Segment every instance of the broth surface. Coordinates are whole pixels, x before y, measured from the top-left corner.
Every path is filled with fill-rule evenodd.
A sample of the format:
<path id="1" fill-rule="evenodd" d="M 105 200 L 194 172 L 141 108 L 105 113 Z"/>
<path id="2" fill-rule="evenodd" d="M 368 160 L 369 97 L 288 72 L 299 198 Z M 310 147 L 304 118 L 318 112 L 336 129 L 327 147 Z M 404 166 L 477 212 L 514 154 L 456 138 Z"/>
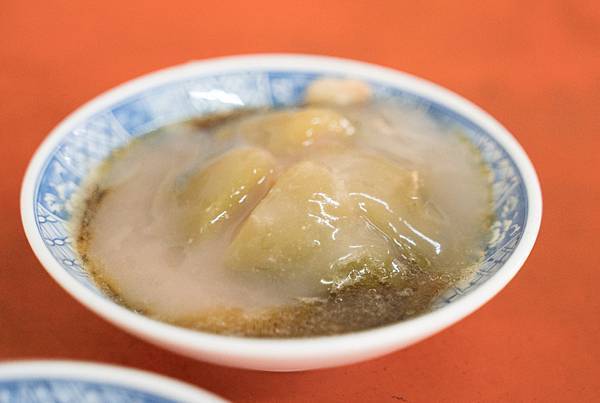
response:
<path id="1" fill-rule="evenodd" d="M 458 281 L 468 277 L 481 257 L 489 236 L 492 217 L 490 176 L 476 148 L 455 128 L 439 126 L 420 110 L 392 102 L 346 102 L 276 111 L 250 111 L 230 116 L 175 123 L 134 140 L 102 163 L 87 186 L 86 200 L 75 223 L 78 249 L 84 263 L 99 285 L 121 304 L 156 319 L 215 333 L 264 337 L 326 335 L 366 329 L 399 321 L 427 311 L 434 299 Z"/>

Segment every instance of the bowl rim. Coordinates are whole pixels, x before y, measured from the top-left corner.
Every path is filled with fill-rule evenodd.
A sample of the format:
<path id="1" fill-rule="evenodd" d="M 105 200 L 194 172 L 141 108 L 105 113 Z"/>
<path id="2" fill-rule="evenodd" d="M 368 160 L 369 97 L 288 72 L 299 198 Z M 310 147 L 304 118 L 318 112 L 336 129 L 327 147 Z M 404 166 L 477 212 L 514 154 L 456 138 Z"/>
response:
<path id="1" fill-rule="evenodd" d="M 283 361 L 346 357 L 371 351 L 393 350 L 397 346 L 407 345 L 440 331 L 460 320 L 490 300 L 515 276 L 531 252 L 540 228 L 542 212 L 542 199 L 540 185 L 534 168 L 524 150 L 512 135 L 490 115 L 468 100 L 434 83 L 400 71 L 364 62 L 333 57 L 296 54 L 252 54 L 237 56 L 230 56 L 190 62 L 149 73 L 114 87 L 89 101 L 64 118 L 49 134 L 35 152 L 26 171 L 22 184 L 20 202 L 22 221 L 27 238 L 36 256 L 46 270 L 65 290 L 86 307 L 105 319 L 130 332 L 180 350 L 190 349 L 249 360 Z M 521 239 L 510 257 L 492 276 L 469 293 L 443 307 L 408 320 L 372 329 L 338 335 L 288 339 L 258 338 L 218 335 L 174 326 L 135 313 L 93 292 L 68 274 L 50 253 L 36 227 L 34 211 L 31 207 L 35 196 L 36 181 L 46 159 L 62 138 L 79 122 L 104 108 L 140 91 L 190 77 L 237 71 L 254 71 L 263 69 L 294 71 L 310 70 L 334 74 L 345 74 L 372 79 L 402 88 L 444 105 L 474 122 L 494 138 L 513 160 L 522 178 L 527 193 L 528 213 Z"/>
<path id="2" fill-rule="evenodd" d="M 159 396 L 168 399 L 175 399 L 183 401 L 226 402 L 222 398 L 210 392 L 193 385 L 162 375 L 143 370 L 109 364 L 72 360 L 16 360 L 0 363 L 0 383 L 25 380 L 44 379 L 89 382 L 127 388 L 137 392 L 141 392 Z"/>

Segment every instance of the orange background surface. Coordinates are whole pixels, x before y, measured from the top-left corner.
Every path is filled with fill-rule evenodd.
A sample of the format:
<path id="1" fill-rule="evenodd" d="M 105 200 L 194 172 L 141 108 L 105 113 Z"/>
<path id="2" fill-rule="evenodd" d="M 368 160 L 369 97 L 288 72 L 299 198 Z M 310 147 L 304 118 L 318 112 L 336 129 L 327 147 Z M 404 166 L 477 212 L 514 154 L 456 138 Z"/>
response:
<path id="1" fill-rule="evenodd" d="M 1 0 L 0 11 L 0 360 L 31 358 L 68 358 L 114 363 L 141 368 L 176 377 L 237 401 L 467 401 L 600 401 L 600 198 L 598 149 L 600 145 L 600 6 L 598 1 L 463 1 L 302 1 L 150 1 L 146 0 L 60 1 Z M 510 129 L 528 152 L 540 176 L 545 206 L 542 228 L 536 247 L 520 273 L 498 297 L 461 323 L 417 345 L 373 361 L 340 368 L 301 373 L 275 374 L 224 368 L 187 359 L 155 347 L 122 332 L 82 307 L 49 278 L 30 250 L 22 230 L 18 206 L 19 186 L 28 160 L 48 131 L 70 111 L 106 89 L 141 74 L 193 59 L 252 52 L 297 52 L 325 54 L 359 59 L 407 71 L 446 86 L 482 106 Z"/>

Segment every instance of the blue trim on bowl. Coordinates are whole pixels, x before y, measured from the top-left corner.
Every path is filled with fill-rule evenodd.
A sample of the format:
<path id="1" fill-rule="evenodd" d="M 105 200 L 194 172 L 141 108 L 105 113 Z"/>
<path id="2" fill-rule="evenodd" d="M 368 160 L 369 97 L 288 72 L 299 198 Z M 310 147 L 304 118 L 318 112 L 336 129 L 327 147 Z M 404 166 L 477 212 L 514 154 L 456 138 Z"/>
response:
<path id="1" fill-rule="evenodd" d="M 157 394 L 136 388 L 98 381 L 91 381 L 72 378 L 32 377 L 28 378 L 9 379 L 0 381 L 0 401 L 29 403 L 78 402 L 101 402 L 124 403 L 134 402 L 147 403 L 175 403 L 176 401 Z"/>
<path id="2" fill-rule="evenodd" d="M 277 70 L 273 71 L 235 72 L 219 75 L 199 76 L 154 87 L 135 94 L 89 117 L 68 133 L 49 155 L 36 179 L 33 206 L 37 228 L 49 251 L 64 269 L 79 282 L 99 295 L 104 296 L 91 280 L 73 250 L 66 223 L 69 217 L 69 200 L 91 168 L 108 155 L 112 149 L 123 144 L 132 137 L 139 136 L 165 124 L 193 117 L 232 109 L 243 105 L 247 107 L 273 106 L 278 107 L 295 105 L 299 103 L 307 85 L 322 74 L 316 71 L 304 72 Z M 498 219 L 494 224 L 494 239 L 486 249 L 485 258 L 472 278 L 450 290 L 435 303 L 435 308 L 441 307 L 467 294 L 492 276 L 508 259 L 520 241 L 529 210 L 527 192 L 522 177 L 514 161 L 495 139 L 468 118 L 441 104 L 419 95 L 375 80 L 369 81 L 377 99 L 392 98 L 417 106 L 439 123 L 457 125 L 481 151 L 483 156 L 493 173 L 494 200 Z"/>

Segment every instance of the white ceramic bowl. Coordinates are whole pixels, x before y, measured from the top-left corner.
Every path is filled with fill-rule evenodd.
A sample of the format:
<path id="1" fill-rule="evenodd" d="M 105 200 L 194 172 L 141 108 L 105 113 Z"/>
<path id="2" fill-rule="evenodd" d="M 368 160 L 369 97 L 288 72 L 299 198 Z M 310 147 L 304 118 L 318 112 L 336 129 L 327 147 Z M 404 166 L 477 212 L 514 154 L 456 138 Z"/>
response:
<path id="1" fill-rule="evenodd" d="M 0 402 L 25 403 L 72 402 L 85 403 L 133 403 L 167 403 L 184 402 L 207 403 L 224 403 L 224 400 L 208 392 L 182 382 L 148 372 L 111 365 L 90 363 L 77 361 L 64 361 L 45 360 L 41 361 L 19 361 L 0 363 Z"/>
<path id="2" fill-rule="evenodd" d="M 454 93 L 421 79 L 389 69 L 359 62 L 325 57 L 293 55 L 256 55 L 233 57 L 190 63 L 150 74 L 117 87 L 91 101 L 74 112 L 54 129 L 36 152 L 25 175 L 21 196 L 21 208 L 23 223 L 30 244 L 41 263 L 55 280 L 75 298 L 94 312 L 127 331 L 156 344 L 188 356 L 228 366 L 277 371 L 302 370 L 347 364 L 375 357 L 407 346 L 442 330 L 482 306 L 510 281 L 523 264 L 533 246 L 540 226 L 542 206 L 540 187 L 534 170 L 524 151 L 506 129 L 481 109 Z M 371 330 L 336 336 L 294 339 L 257 339 L 215 335 L 181 328 L 153 320 L 123 308 L 102 294 L 88 276 L 72 249 L 66 223 L 69 217 L 69 199 L 91 168 L 114 149 L 132 137 L 145 133 L 160 125 L 194 116 L 241 107 L 294 105 L 299 102 L 307 85 L 318 76 L 342 76 L 365 80 L 371 85 L 377 98 L 394 97 L 419 106 L 434 119 L 459 125 L 481 152 L 494 174 L 494 197 L 498 221 L 494 228 L 496 235 L 486 250 L 486 258 L 472 278 L 451 290 L 438 300 L 433 311 L 413 319 Z"/>

